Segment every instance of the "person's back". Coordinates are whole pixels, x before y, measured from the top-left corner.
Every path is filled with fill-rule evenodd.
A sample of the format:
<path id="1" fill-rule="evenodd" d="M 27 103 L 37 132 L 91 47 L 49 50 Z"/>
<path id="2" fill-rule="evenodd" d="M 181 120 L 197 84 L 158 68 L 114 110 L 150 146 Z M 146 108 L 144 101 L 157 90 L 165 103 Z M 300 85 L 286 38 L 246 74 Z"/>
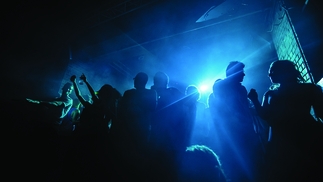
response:
<path id="1" fill-rule="evenodd" d="M 155 110 L 157 103 L 157 99 L 156 92 L 152 90 L 146 89 L 133 89 L 125 91 L 122 100 L 120 103 L 123 107 L 119 114 L 124 118 L 122 122 L 125 122 L 129 132 L 129 134 L 134 133 L 137 135 L 142 135 L 141 140 L 148 141 L 148 138 L 150 129 L 150 125 L 152 114 Z M 138 136 L 133 136 L 136 137 Z"/>
<path id="2" fill-rule="evenodd" d="M 157 72 L 154 77 L 154 85 L 150 87 L 152 90 L 156 90 L 158 97 L 158 101 L 157 108 L 152 121 L 151 130 L 151 136 L 149 142 L 152 150 L 151 154 L 152 158 L 151 161 L 153 167 L 151 173 L 155 176 L 161 176 L 162 173 L 164 173 L 164 180 L 172 180 L 173 174 L 177 167 L 173 164 L 175 159 L 178 152 L 185 149 L 186 145 L 186 124 L 184 120 L 183 98 L 186 96 L 179 89 L 172 87 L 168 87 L 169 78 L 166 73 L 161 72 Z M 155 178 L 151 180 L 156 180 Z"/>
<path id="3" fill-rule="evenodd" d="M 163 148 L 165 147 L 172 150 L 178 150 L 175 148 L 179 148 L 185 144 L 181 142 L 184 136 L 178 134 L 185 131 L 181 130 L 184 129 L 185 124 L 183 120 L 185 118 L 183 106 L 183 98 L 186 96 L 176 88 L 169 88 L 164 91 L 160 98 L 158 100 L 157 110 L 156 110 L 152 124 L 152 142 L 156 143 L 159 147 Z M 175 137 L 178 135 L 180 137 Z"/>
<path id="4" fill-rule="evenodd" d="M 313 84 L 309 83 L 305 83 L 301 84 L 298 84 L 289 89 L 292 90 L 280 91 L 271 90 L 266 93 L 272 96 L 270 101 L 273 108 L 274 107 L 277 112 L 271 114 L 271 120 L 276 121 L 271 123 L 273 125 L 279 125 L 283 126 L 284 123 L 290 127 L 290 124 L 297 126 L 301 126 L 303 124 L 311 123 L 307 121 L 315 122 L 313 117 L 310 112 L 312 107 L 316 102 L 318 106 L 318 103 L 322 94 L 319 87 Z M 291 121 L 291 117 L 293 119 L 293 123 L 286 123 L 286 122 Z M 302 123 L 297 124 L 297 121 Z M 287 129 L 286 127 L 281 129 Z"/>
<path id="5" fill-rule="evenodd" d="M 261 174 L 261 166 L 263 154 L 260 141 L 254 129 L 254 119 L 251 112 L 250 107 L 251 106 L 247 95 L 248 94 L 246 89 L 242 84 L 245 75 L 244 70 L 245 65 L 242 62 L 234 61 L 227 66 L 226 74 L 226 78 L 215 82 L 213 88 L 213 100 L 211 109 L 211 113 L 217 134 L 217 136 L 221 139 L 217 145 L 217 151 L 224 161 L 224 167 L 228 173 L 229 178 L 233 181 L 257 181 Z"/>
<path id="6" fill-rule="evenodd" d="M 164 149 L 164 147 L 168 148 L 173 150 L 176 145 L 178 138 L 172 138 L 176 134 L 174 130 L 175 128 L 182 129 L 177 127 L 182 116 L 182 107 L 183 99 L 185 95 L 179 91 L 179 89 L 172 87 L 168 87 L 169 78 L 166 73 L 161 72 L 157 72 L 154 77 L 154 84 L 150 89 L 157 91 L 158 101 L 156 111 L 154 114 L 154 118 L 152 122 L 152 135 L 151 142 L 155 144 L 156 147 Z"/>
<path id="7" fill-rule="evenodd" d="M 121 170 L 126 173 L 134 179 L 143 180 L 147 167 L 148 143 L 150 132 L 150 123 L 152 119 L 152 115 L 155 110 L 157 103 L 157 95 L 154 90 L 146 89 L 146 84 L 148 80 L 148 75 L 143 72 L 139 72 L 134 78 L 134 88 L 126 90 L 122 96 L 118 105 L 118 120 L 112 127 L 113 143 L 117 151 Z"/>
<path id="8" fill-rule="evenodd" d="M 209 131 L 209 121 L 207 120 L 206 113 L 206 106 L 204 103 L 200 102 L 201 95 L 199 89 L 194 85 L 190 85 L 186 87 L 185 94 L 185 98 L 183 99 L 184 113 L 186 117 L 185 121 L 183 121 L 187 123 L 187 140 L 187 144 L 185 145 L 194 144 L 200 144 L 205 142 Z"/>
<path id="9" fill-rule="evenodd" d="M 148 76 L 146 73 L 140 72 L 134 77 L 134 88 L 126 90 L 123 95 L 118 105 L 118 126 L 120 130 L 126 133 L 124 134 L 129 135 L 131 140 L 138 139 L 138 142 L 148 142 L 148 139 L 151 121 L 152 113 L 155 111 L 157 103 L 157 94 L 154 90 L 146 89 L 146 84 L 148 80 Z"/>

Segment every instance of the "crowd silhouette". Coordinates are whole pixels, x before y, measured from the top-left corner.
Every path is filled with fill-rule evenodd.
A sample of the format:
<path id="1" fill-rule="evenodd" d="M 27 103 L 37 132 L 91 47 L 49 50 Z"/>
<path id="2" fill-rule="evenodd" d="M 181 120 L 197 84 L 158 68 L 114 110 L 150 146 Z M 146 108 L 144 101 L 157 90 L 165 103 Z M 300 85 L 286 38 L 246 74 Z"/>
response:
<path id="1" fill-rule="evenodd" d="M 98 91 L 94 90 L 84 74 L 79 77 L 71 74 L 70 81 L 65 84 L 60 97 L 46 101 L 27 99 L 23 101 L 8 103 L 6 117 L 10 118 L 10 133 L 15 136 L 9 151 L 13 158 L 8 168 L 21 174 L 27 179 L 46 181 L 63 181 L 67 180 L 84 181 L 183 181 L 246 182 L 297 181 L 322 181 L 323 155 L 323 89 L 316 84 L 305 83 L 293 62 L 286 60 L 277 60 L 270 65 L 269 76 L 273 84 L 264 95 L 262 103 L 258 99 L 258 92 L 254 89 L 248 91 L 242 83 L 245 76 L 243 62 L 233 61 L 228 64 L 226 71 L 226 78 L 218 78 L 213 85 L 213 92 L 209 95 L 207 104 L 200 103 L 200 92 L 196 86 L 189 84 L 184 91 L 174 87 L 169 87 L 169 76 L 164 72 L 157 72 L 153 78 L 153 85 L 149 88 L 147 84 L 150 76 L 143 72 L 137 73 L 133 79 L 133 87 L 122 93 L 106 82 Z M 88 99 L 80 92 L 78 78 L 86 85 L 91 95 Z M 69 96 L 74 88 L 75 96 L 74 100 Z"/>

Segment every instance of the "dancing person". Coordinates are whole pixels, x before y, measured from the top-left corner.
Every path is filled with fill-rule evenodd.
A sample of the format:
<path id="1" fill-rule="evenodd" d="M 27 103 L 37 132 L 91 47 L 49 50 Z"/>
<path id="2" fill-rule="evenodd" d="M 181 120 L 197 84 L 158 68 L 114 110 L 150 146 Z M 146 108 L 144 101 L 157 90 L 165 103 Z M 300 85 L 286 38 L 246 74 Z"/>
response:
<path id="1" fill-rule="evenodd" d="M 70 78 L 75 88 L 75 92 L 76 96 L 84 107 L 82 110 L 80 117 L 80 121 L 75 131 L 75 144 L 74 150 L 77 155 L 71 156 L 70 160 L 75 162 L 76 166 L 75 171 L 81 176 L 89 180 L 101 177 L 105 179 L 108 175 L 105 171 L 109 171 L 111 165 L 109 135 L 110 127 L 108 125 L 116 120 L 117 104 L 119 98 L 120 100 L 121 94 L 109 84 L 105 84 L 97 91 L 94 90 L 83 73 L 80 78 L 86 85 L 91 95 L 91 100 L 85 100 L 80 91 L 76 82 L 76 76 L 74 75 Z"/>
<path id="2" fill-rule="evenodd" d="M 80 117 L 80 127 L 85 130 L 83 132 L 88 132 L 94 134 L 100 133 L 105 134 L 109 132 L 109 124 L 112 120 L 116 118 L 116 112 L 117 102 L 121 95 L 118 91 L 109 84 L 105 84 L 101 87 L 99 91 L 95 92 L 83 73 L 80 78 L 86 85 L 91 95 L 91 100 L 85 100 L 80 91 L 76 82 L 76 76 L 74 75 L 70 78 L 75 88 L 75 92 L 76 96 L 82 104 L 83 108 Z"/>
<path id="3" fill-rule="evenodd" d="M 322 88 L 316 84 L 306 83 L 304 79 L 294 63 L 289 60 L 278 60 L 271 63 L 268 74 L 272 84 L 268 91 L 264 95 L 261 105 L 258 99 L 258 94 L 255 89 L 251 89 L 248 96 L 255 105 L 256 110 L 263 119 L 268 122 L 272 129 L 272 134 L 271 139 L 268 145 L 267 158 L 267 173 L 266 180 L 271 181 L 322 181 L 323 179 L 321 172 L 323 165 L 322 158 L 323 128 L 322 124 L 323 112 L 323 97 Z M 315 115 L 311 114 L 311 109 L 314 110 Z"/>
<path id="4" fill-rule="evenodd" d="M 57 179 L 58 175 L 56 175 L 61 169 L 60 163 L 62 158 L 61 157 L 62 147 L 67 141 L 60 139 L 60 129 L 64 119 L 70 110 L 73 104 L 73 99 L 69 96 L 73 90 L 73 85 L 70 83 L 65 83 L 62 88 L 60 96 L 54 99 L 42 100 L 38 100 L 26 98 L 27 104 L 24 112 L 30 112 L 30 116 L 22 119 L 29 125 L 30 129 L 27 133 L 19 132 L 19 135 L 15 135 L 21 143 L 16 143 L 15 151 L 25 151 L 19 153 L 15 159 L 21 164 L 26 164 L 20 169 L 30 171 L 28 170 L 37 171 L 37 178 L 45 180 L 53 179 L 53 180 Z M 33 166 L 27 165 L 31 163 L 35 164 Z"/>
<path id="5" fill-rule="evenodd" d="M 55 131 L 58 135 L 59 127 L 62 123 L 63 119 L 67 114 L 71 108 L 73 104 L 73 100 L 70 96 L 70 95 L 73 90 L 73 85 L 69 83 L 66 83 L 62 88 L 61 96 L 49 101 L 45 101 L 37 100 L 26 98 L 26 100 L 30 103 L 36 104 L 42 107 L 41 108 L 40 112 L 42 113 L 38 113 L 40 117 L 44 119 L 44 122 L 48 123 Z"/>

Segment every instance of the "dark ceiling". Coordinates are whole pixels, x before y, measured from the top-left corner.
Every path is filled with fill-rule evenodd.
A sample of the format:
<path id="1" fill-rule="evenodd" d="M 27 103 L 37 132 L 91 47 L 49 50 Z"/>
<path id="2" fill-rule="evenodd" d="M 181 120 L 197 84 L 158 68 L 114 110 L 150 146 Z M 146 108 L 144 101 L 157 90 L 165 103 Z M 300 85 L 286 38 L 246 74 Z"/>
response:
<path id="1" fill-rule="evenodd" d="M 140 71 L 148 72 L 151 80 L 156 71 L 165 71 L 170 77 L 171 82 L 183 86 L 190 84 L 197 84 L 207 77 L 211 82 L 218 77 L 223 77 L 224 70 L 229 61 L 238 60 L 245 62 L 248 73 L 245 80 L 248 87 L 258 87 L 262 92 L 268 87 L 269 81 L 266 76 L 269 63 L 276 58 L 275 51 L 271 43 L 269 20 L 269 13 L 274 0 L 211 0 L 192 0 L 188 1 L 180 0 L 139 0 L 97 1 L 68 1 L 24 2 L 13 2 L 4 9 L 2 22 L 3 52 L 2 56 L 6 77 L 12 88 L 37 87 L 41 85 L 61 83 L 68 65 L 85 70 L 89 76 L 98 75 L 102 71 L 101 78 L 112 76 L 108 82 L 112 82 L 122 92 L 126 89 L 132 87 L 130 78 Z M 21 81 L 20 86 L 12 84 L 11 79 L 15 82 Z M 107 74 L 101 69 L 110 69 L 111 73 Z M 119 84 L 126 80 L 131 83 Z M 21 79 L 26 79 L 29 84 Z"/>

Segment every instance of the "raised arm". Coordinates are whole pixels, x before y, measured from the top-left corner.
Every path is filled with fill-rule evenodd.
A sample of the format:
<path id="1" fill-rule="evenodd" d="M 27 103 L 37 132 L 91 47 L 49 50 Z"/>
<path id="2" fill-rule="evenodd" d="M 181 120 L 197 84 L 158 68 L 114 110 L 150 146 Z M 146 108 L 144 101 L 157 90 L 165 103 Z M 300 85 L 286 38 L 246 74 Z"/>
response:
<path id="1" fill-rule="evenodd" d="M 47 106 L 61 106 L 62 104 L 62 102 L 60 101 L 47 101 L 37 100 L 26 98 L 26 102 L 27 101 L 34 104 L 41 104 Z"/>
<path id="2" fill-rule="evenodd" d="M 92 87 L 88 82 L 85 75 L 83 73 L 80 78 L 82 81 L 83 79 L 83 81 L 87 86 L 90 93 L 93 101 L 99 100 L 98 99 L 98 98 L 96 94 L 95 93 L 95 92 Z"/>
<path id="3" fill-rule="evenodd" d="M 72 76 L 71 76 L 70 80 L 73 84 L 75 93 L 77 98 L 78 98 L 82 105 L 86 107 L 88 104 L 91 104 L 83 98 L 77 84 L 76 83 L 76 76 L 74 75 Z"/>
<path id="4" fill-rule="evenodd" d="M 268 105 L 268 97 L 266 93 L 263 98 L 262 105 L 259 101 L 258 98 L 258 94 L 256 90 L 255 89 L 251 89 L 249 93 L 248 92 L 248 97 L 252 102 L 253 103 L 256 110 L 256 111 L 261 118 L 265 119 L 267 118 L 266 114 L 267 116 L 266 109 L 266 105 Z"/>
<path id="5" fill-rule="evenodd" d="M 26 97 L 26 101 L 28 101 L 28 102 L 36 104 L 40 104 L 41 101 L 31 99 L 27 98 Z"/>

